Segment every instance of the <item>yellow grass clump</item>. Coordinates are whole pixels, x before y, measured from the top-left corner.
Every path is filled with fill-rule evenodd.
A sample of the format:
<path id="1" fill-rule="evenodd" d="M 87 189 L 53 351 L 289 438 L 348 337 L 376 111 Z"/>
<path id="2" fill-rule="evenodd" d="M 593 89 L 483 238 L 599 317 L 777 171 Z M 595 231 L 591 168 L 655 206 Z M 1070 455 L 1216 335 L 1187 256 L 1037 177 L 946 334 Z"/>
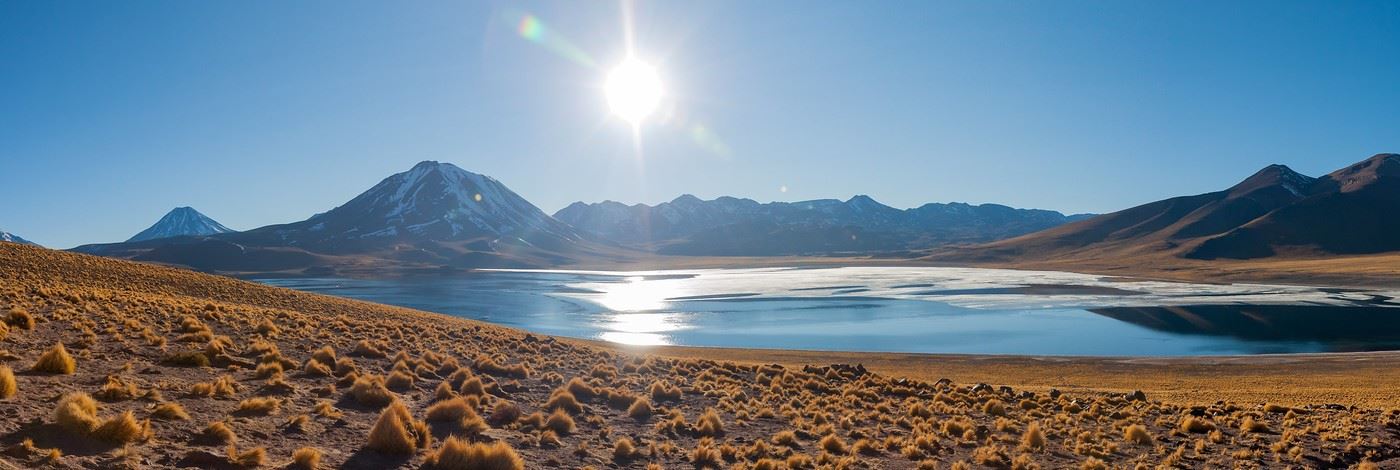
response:
<path id="1" fill-rule="evenodd" d="M 1126 427 L 1124 431 L 1124 440 L 1130 443 L 1142 445 L 1150 445 L 1152 442 L 1152 438 L 1146 427 L 1140 424 L 1134 424 Z"/>
<path id="2" fill-rule="evenodd" d="M 13 371 L 8 366 L 0 365 L 0 399 L 7 399 L 15 396 L 18 390 L 18 385 Z"/>
<path id="3" fill-rule="evenodd" d="M 426 448 L 430 445 L 432 437 L 426 424 L 421 421 L 414 420 L 409 410 L 402 402 L 395 400 L 383 410 L 370 431 L 366 447 L 372 450 L 387 454 L 410 455 L 422 448 Z"/>
<path id="4" fill-rule="evenodd" d="M 55 419 L 58 425 L 71 432 L 85 435 L 96 429 L 99 424 L 97 416 L 97 402 L 88 394 L 81 392 L 69 392 L 61 397 L 57 405 L 55 413 Z"/>
<path id="5" fill-rule="evenodd" d="M 490 443 L 473 443 L 453 436 L 447 438 L 438 449 L 431 453 L 426 459 L 427 467 L 438 470 L 524 470 L 524 462 L 509 445 L 501 441 Z"/>
<path id="6" fill-rule="evenodd" d="M 294 451 L 292 455 L 292 465 L 289 467 L 304 470 L 315 470 L 320 466 L 320 462 L 322 458 L 322 452 L 316 448 L 310 447 L 301 447 Z"/>
<path id="7" fill-rule="evenodd" d="M 189 415 L 179 403 L 171 402 L 167 402 L 156 406 L 152 412 L 152 417 L 157 419 L 168 420 L 186 420 L 191 419 Z"/>
<path id="8" fill-rule="evenodd" d="M 73 374 L 76 370 L 76 362 L 68 352 L 62 343 L 57 343 L 41 355 L 33 366 L 32 370 L 39 372 L 61 374 Z"/>

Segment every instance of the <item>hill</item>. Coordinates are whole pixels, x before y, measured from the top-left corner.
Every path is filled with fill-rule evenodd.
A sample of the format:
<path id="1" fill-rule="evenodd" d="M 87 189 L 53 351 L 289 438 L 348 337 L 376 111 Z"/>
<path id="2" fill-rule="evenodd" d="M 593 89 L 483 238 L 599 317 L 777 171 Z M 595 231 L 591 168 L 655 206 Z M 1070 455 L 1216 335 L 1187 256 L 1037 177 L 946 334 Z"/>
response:
<path id="1" fill-rule="evenodd" d="M 935 261 L 1057 266 L 1129 267 L 1150 264 L 1187 268 L 1205 266 L 1194 261 L 1246 260 L 1260 264 L 1292 260 L 1323 260 L 1341 257 L 1383 259 L 1400 249 L 1400 209 L 1400 154 L 1380 154 L 1318 178 L 1301 175 L 1282 165 L 1270 165 L 1230 188 L 1217 192 L 1167 199 L 1009 239 L 978 245 L 936 251 L 924 259 Z"/>
<path id="2" fill-rule="evenodd" d="M 654 206 L 639 204 L 629 206 L 611 201 L 589 204 L 577 202 L 553 214 L 555 218 L 617 244 L 660 254 L 698 256 L 765 256 L 815 254 L 891 252 L 928 248 L 953 243 L 985 242 L 1033 232 L 1082 218 L 1045 210 L 1019 209 L 993 204 L 930 204 L 903 210 L 884 205 L 867 196 L 857 195 L 845 201 L 830 199 L 793 202 L 759 203 L 749 199 L 722 197 L 707 201 L 688 194 Z"/>
<path id="3" fill-rule="evenodd" d="M 0 467 L 153 468 L 435 468 L 680 467 L 807 468 L 857 465 L 890 468 L 928 468 L 977 464 L 1053 468 L 1143 464 L 1261 467 L 1284 461 L 1310 466 L 1349 467 L 1365 460 L 1394 463 L 1400 454 L 1394 435 L 1400 414 L 1342 405 L 1301 407 L 1223 402 L 1178 405 L 1152 400 L 1149 395 L 1082 390 L 1063 393 L 892 378 L 856 365 L 809 366 L 709 360 L 734 351 L 669 350 L 663 355 L 541 336 L 446 316 L 291 291 L 193 272 L 0 242 L 0 307 L 6 320 L 0 336 L 0 397 L 8 418 L 0 421 Z M 1302 389 L 1318 385 L 1334 392 L 1387 375 L 1369 372 L 1370 360 L 1331 362 L 1326 374 L 1312 372 L 1311 359 L 1299 357 L 1270 384 L 1304 373 Z M 1155 370 L 1152 361 L 1115 363 L 1114 381 Z M 773 351 L 747 357 L 821 357 L 816 353 Z M 979 371 L 999 371 L 996 358 L 980 358 Z M 1008 359 L 1005 370 L 1024 370 L 1024 360 Z M 905 355 L 902 364 L 940 363 Z"/>
<path id="4" fill-rule="evenodd" d="M 18 236 L 4 231 L 0 231 L 0 241 L 6 242 L 26 244 L 33 244 L 33 243 Z"/>

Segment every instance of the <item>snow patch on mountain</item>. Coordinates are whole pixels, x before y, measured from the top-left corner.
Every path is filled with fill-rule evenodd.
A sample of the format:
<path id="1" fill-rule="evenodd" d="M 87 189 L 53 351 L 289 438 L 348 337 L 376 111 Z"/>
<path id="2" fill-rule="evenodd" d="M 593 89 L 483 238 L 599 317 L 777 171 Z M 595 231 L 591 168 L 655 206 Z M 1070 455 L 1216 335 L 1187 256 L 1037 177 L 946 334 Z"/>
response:
<path id="1" fill-rule="evenodd" d="M 174 208 L 153 225 L 127 240 L 127 243 L 183 236 L 204 236 L 234 232 L 234 230 L 228 228 L 190 207 Z"/>

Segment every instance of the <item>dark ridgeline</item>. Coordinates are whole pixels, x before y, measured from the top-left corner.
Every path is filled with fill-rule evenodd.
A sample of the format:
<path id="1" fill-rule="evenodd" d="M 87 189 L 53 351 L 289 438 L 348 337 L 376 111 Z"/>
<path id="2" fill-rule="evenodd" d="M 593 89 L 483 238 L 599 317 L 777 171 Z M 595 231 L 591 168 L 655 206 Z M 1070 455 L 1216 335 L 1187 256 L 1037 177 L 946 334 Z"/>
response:
<path id="1" fill-rule="evenodd" d="M 1400 154 L 1380 154 L 1318 178 L 1307 177 L 1281 165 L 1270 165 L 1227 190 L 1162 200 L 1019 237 L 956 250 L 941 250 L 926 259 L 934 261 L 984 261 L 1007 262 L 1074 259 L 1098 259 L 1128 263 L 1139 257 L 1166 254 L 1177 257 L 1202 260 L 1371 254 L 1400 250 Z"/>
<path id="2" fill-rule="evenodd" d="M 829 199 L 794 202 L 759 203 L 749 199 L 722 197 L 707 201 L 688 194 L 654 206 L 639 204 L 629 206 L 611 201 L 589 204 L 577 202 L 555 213 L 554 217 L 592 234 L 624 246 L 666 254 L 686 255 L 739 256 L 894 252 L 923 249 L 954 243 L 985 242 L 1029 233 L 1080 219 L 1085 215 L 1067 216 L 1055 211 L 1013 208 L 994 204 L 932 203 L 911 209 L 894 209 L 861 194 L 844 201 Z"/>

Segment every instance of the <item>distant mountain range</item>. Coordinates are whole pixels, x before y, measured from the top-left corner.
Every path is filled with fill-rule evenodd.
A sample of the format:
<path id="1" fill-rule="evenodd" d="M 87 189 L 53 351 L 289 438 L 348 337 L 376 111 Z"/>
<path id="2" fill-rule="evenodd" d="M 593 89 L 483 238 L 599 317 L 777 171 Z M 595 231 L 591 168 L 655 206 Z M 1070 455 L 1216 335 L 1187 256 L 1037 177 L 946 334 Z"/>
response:
<path id="1" fill-rule="evenodd" d="M 127 240 L 127 243 L 183 236 L 200 236 L 234 232 L 234 230 L 228 228 L 190 207 L 185 206 L 173 209 L 151 226 Z"/>
<path id="2" fill-rule="evenodd" d="M 728 256 L 833 255 L 915 258 L 934 263 L 1056 264 L 1069 270 L 1093 261 L 1099 266 L 1142 266 L 1168 259 L 1191 260 L 1315 257 L 1400 251 L 1400 155 L 1382 154 L 1315 179 L 1280 165 L 1270 165 L 1231 188 L 1216 192 L 1173 198 L 1095 217 L 987 204 L 928 204 L 912 209 L 895 209 L 862 195 L 840 200 L 762 203 L 729 197 L 706 201 L 687 194 L 663 204 L 575 203 L 550 216 L 496 180 L 446 163 L 424 162 L 384 180 L 343 205 L 302 221 L 239 232 L 211 233 L 229 230 L 192 209 L 179 208 L 129 242 L 81 246 L 74 251 L 186 266 L 210 271 L 377 275 L 487 267 L 540 267 L 646 259 L 654 254 Z"/>
<path id="3" fill-rule="evenodd" d="M 748 256 L 805 254 L 886 252 L 921 249 L 953 243 L 985 242 L 1029 233 L 1088 217 L 1084 215 L 1067 216 L 1055 211 L 1013 208 L 994 204 L 928 204 L 904 211 L 883 204 L 861 194 L 844 201 L 829 199 L 794 202 L 759 203 L 753 200 L 723 197 L 707 201 L 685 194 L 671 201 L 652 206 L 637 204 L 630 206 L 611 201 L 589 204 L 578 201 L 553 214 L 556 219 L 620 245 L 666 254 Z"/>
<path id="4" fill-rule="evenodd" d="M 405 172 L 392 175 L 345 204 L 300 222 L 268 226 L 241 232 L 82 246 L 73 249 L 80 252 L 191 266 L 200 269 L 226 271 L 281 271 L 340 265 L 374 269 L 409 265 L 454 268 L 547 266 L 566 262 L 570 255 L 589 255 L 607 247 L 584 240 L 573 228 L 554 219 L 494 179 L 460 169 L 452 164 L 426 161 Z"/>
<path id="5" fill-rule="evenodd" d="M 1266 258 L 1270 257 L 1301 258 L 1382 253 L 1400 250 L 1400 154 L 1380 154 L 1320 177 L 1307 177 L 1279 164 L 1268 166 L 1230 188 L 1221 191 L 1162 200 L 1027 235 L 971 247 L 940 250 L 925 259 L 932 261 L 1020 262 L 1054 260 L 1100 260 L 1124 266 L 1146 256 L 1166 256 L 1197 260 Z"/>
<path id="6" fill-rule="evenodd" d="M 35 244 L 16 235 L 4 231 L 0 231 L 0 241 L 7 242 L 26 244 Z"/>

